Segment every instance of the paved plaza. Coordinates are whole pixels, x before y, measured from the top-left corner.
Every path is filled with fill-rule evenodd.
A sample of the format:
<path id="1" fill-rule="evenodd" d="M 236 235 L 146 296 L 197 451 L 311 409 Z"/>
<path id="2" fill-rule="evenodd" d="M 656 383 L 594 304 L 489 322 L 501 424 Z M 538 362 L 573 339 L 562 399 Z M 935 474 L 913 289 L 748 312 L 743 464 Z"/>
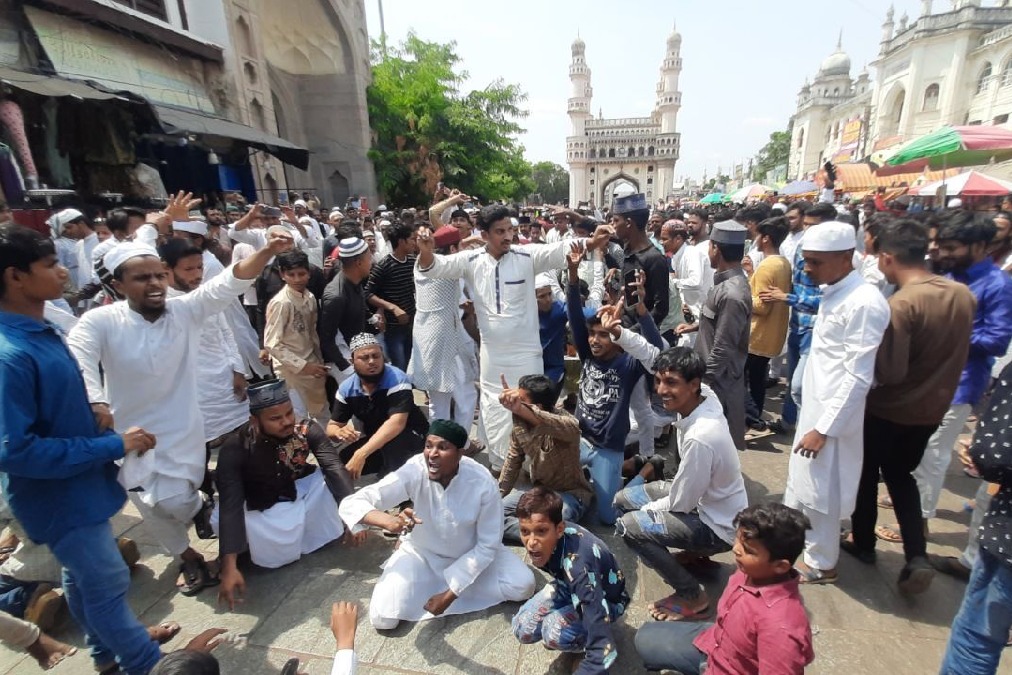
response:
<path id="1" fill-rule="evenodd" d="M 231 641 L 215 650 L 224 674 L 276 674 L 287 659 L 296 656 L 302 661 L 302 672 L 317 675 L 329 674 L 335 646 L 328 624 L 331 602 L 356 599 L 363 607 L 356 646 L 362 675 L 425 673 L 511 675 L 570 672 L 558 655 L 537 645 L 520 646 L 510 632 L 508 623 L 518 604 L 506 604 L 484 612 L 401 626 L 381 635 L 369 626 L 365 615 L 372 589 L 392 542 L 372 534 L 367 544 L 357 549 L 331 545 L 281 570 L 249 570 L 247 600 L 233 612 L 218 606 L 213 588 L 192 599 L 175 592 L 175 570 L 143 527 L 136 512 L 129 506 L 114 520 L 115 530 L 138 541 L 143 559 L 134 573 L 129 602 L 147 625 L 170 619 L 182 624 L 182 632 L 166 649 L 180 648 L 196 634 L 209 627 L 227 627 Z M 894 584 L 904 560 L 900 546 L 879 542 L 877 567 L 868 567 L 842 553 L 839 585 L 804 588 L 803 595 L 811 617 L 816 658 L 808 672 L 819 675 L 844 673 L 906 675 L 937 673 L 952 620 L 965 588 L 961 582 L 939 575 L 927 593 L 912 599 L 901 597 Z M 632 605 L 616 629 L 620 655 L 611 672 L 619 674 L 645 673 L 632 645 L 635 628 L 650 620 L 644 606 L 669 592 L 656 574 L 642 566 L 609 528 L 593 527 L 612 547 L 628 576 Z M 953 464 L 929 540 L 929 551 L 954 556 L 965 544 L 970 514 L 963 507 L 978 485 Z M 751 502 L 781 499 L 785 485 L 789 439 L 770 437 L 752 444 L 740 457 Z M 0 674 L 39 672 L 32 659 L 0 646 Z M 60 675 L 93 674 L 90 658 L 81 652 L 56 668 Z M 82 634 L 67 617 L 53 634 L 81 648 Z M 717 558 L 723 563 L 722 575 L 707 587 L 715 601 L 734 563 L 729 552 Z M 209 558 L 216 555 L 216 542 L 201 542 Z M 1008 656 L 999 672 L 1012 674 L 1012 656 Z M 891 511 L 881 511 L 880 522 L 894 523 Z"/>

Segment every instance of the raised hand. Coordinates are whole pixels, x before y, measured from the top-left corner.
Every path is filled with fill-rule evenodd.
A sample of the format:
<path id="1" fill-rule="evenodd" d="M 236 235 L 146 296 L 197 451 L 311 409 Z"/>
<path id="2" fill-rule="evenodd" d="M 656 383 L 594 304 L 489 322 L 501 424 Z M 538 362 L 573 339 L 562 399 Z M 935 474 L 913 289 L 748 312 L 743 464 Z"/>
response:
<path id="1" fill-rule="evenodd" d="M 567 255 L 567 263 L 570 270 L 575 270 L 583 259 L 584 251 L 579 242 L 573 241 L 570 245 L 570 249 Z"/>
<path id="2" fill-rule="evenodd" d="M 198 198 L 194 200 L 192 192 L 185 192 L 181 190 L 170 198 L 164 212 L 172 221 L 179 222 L 184 222 L 189 220 L 189 212 L 200 205 L 202 200 Z"/>

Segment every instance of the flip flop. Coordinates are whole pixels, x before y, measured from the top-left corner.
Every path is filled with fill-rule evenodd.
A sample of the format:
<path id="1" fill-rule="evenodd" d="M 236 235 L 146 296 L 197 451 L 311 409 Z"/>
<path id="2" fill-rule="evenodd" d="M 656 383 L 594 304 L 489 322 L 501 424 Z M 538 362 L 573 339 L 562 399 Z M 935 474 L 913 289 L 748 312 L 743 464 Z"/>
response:
<path id="1" fill-rule="evenodd" d="M 836 572 L 829 574 L 827 572 L 813 568 L 805 568 L 795 567 L 794 569 L 800 574 L 800 584 L 817 585 L 823 585 L 836 584 L 838 580 L 839 576 Z"/>
<path id="2" fill-rule="evenodd" d="M 901 544 L 903 543 L 902 535 L 899 531 L 898 526 L 892 525 L 888 526 L 884 525 L 878 525 L 875 529 L 875 533 L 876 537 L 890 543 Z"/>
<path id="3" fill-rule="evenodd" d="M 893 509 L 893 503 L 889 495 L 884 495 L 878 498 L 877 504 L 880 508 L 889 509 Z"/>
<path id="4" fill-rule="evenodd" d="M 664 621 L 673 622 L 687 620 L 697 620 L 705 618 L 710 614 L 710 604 L 708 603 L 703 607 L 697 610 L 690 609 L 681 604 L 677 601 L 672 599 L 673 595 L 651 604 L 648 607 L 648 612 L 653 619 L 657 621 Z"/>

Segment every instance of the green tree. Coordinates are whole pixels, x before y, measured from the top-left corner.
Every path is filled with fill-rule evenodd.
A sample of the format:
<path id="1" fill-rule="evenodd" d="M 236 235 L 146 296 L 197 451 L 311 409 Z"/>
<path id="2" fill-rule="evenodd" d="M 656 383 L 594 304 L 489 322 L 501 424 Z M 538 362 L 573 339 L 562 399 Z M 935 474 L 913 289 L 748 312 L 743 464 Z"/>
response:
<path id="1" fill-rule="evenodd" d="M 533 164 L 531 177 L 535 185 L 534 192 L 540 195 L 543 204 L 557 204 L 565 202 L 569 196 L 569 172 L 559 164 L 548 161 L 542 161 Z"/>
<path id="2" fill-rule="evenodd" d="M 523 157 L 523 149 L 516 137 L 523 130 L 516 121 L 527 116 L 527 110 L 521 107 L 527 96 L 517 85 L 495 81 L 483 89 L 462 93 L 460 89 L 468 74 L 457 70 L 460 62 L 452 43 L 446 45 L 426 42 L 411 33 L 399 47 L 389 48 L 385 57 L 378 43 L 373 42 L 373 81 L 366 92 L 374 140 L 369 155 L 375 166 L 379 190 L 391 206 L 411 206 L 429 203 L 440 180 L 482 201 L 501 199 L 520 199 L 534 189 L 530 165 Z"/>
<path id="3" fill-rule="evenodd" d="M 759 182 L 764 181 L 769 173 L 778 166 L 787 164 L 789 160 L 792 131 L 791 124 L 786 131 L 779 131 L 771 133 L 768 142 L 758 153 L 752 173 L 752 179 Z"/>

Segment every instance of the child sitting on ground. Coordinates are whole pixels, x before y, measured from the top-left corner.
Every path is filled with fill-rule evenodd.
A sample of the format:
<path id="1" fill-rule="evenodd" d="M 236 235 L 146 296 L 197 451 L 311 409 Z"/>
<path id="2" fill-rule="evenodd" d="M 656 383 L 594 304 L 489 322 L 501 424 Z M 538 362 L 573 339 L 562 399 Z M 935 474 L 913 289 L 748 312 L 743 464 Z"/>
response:
<path id="1" fill-rule="evenodd" d="M 814 659 L 811 630 L 799 589 L 799 576 L 792 566 L 804 548 L 805 533 L 812 525 L 801 512 L 777 503 L 754 505 L 741 511 L 735 519 L 736 537 L 733 549 L 737 565 L 718 603 L 716 623 L 660 622 L 644 625 L 636 634 L 635 645 L 648 670 L 675 670 L 685 675 L 698 675 L 705 669 L 706 675 L 747 675 L 763 673 L 801 674 Z"/>
<path id="2" fill-rule="evenodd" d="M 543 641 L 546 648 L 585 655 L 575 673 L 586 675 L 607 670 L 617 657 L 616 642 L 612 633 L 612 625 L 624 612 L 629 602 L 624 576 L 607 546 L 596 536 L 578 525 L 566 522 L 562 517 L 563 502 L 558 494 L 542 487 L 535 487 L 521 496 L 516 508 L 522 541 L 532 563 L 553 577 L 543 589 L 524 604 L 512 620 L 513 632 L 522 644 Z"/>

